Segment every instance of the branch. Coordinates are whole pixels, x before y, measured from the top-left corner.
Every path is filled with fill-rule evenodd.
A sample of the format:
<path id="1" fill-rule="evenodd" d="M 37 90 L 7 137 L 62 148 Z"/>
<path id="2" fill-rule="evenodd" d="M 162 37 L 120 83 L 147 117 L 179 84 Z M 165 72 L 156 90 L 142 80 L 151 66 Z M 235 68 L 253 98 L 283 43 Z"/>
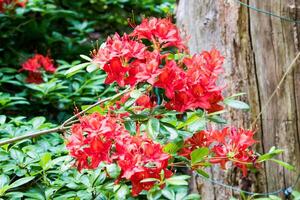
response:
<path id="1" fill-rule="evenodd" d="M 37 137 L 38 136 L 56 132 L 62 132 L 70 128 L 70 125 L 76 122 L 77 122 L 76 118 L 94 107 L 107 101 L 115 99 L 119 97 L 124 94 L 130 90 L 130 88 L 128 88 L 123 91 L 111 97 L 106 98 L 97 102 L 83 110 L 75 115 L 74 115 L 65 121 L 62 125 L 51 129 L 39 131 L 34 133 L 30 133 L 25 135 L 20 136 L 5 140 L 1 141 L 0 142 L 0 146 L 7 144 L 10 144 L 24 139 Z"/>
<path id="2" fill-rule="evenodd" d="M 280 88 L 285 79 L 291 70 L 293 69 L 294 65 L 300 56 L 300 52 L 298 52 L 298 53 L 294 59 L 292 61 L 289 66 L 288 66 L 286 71 L 280 80 L 273 92 L 269 97 L 266 102 L 262 107 L 260 112 L 258 114 L 254 120 L 251 125 L 251 129 L 253 130 L 256 123 L 260 117 L 266 109 L 269 104 L 274 96 Z"/>
<path id="3" fill-rule="evenodd" d="M 38 136 L 50 133 L 59 132 L 63 132 L 66 128 L 67 130 L 67 126 L 65 129 L 59 126 L 60 127 L 56 127 L 51 129 L 39 131 L 37 132 L 24 135 L 12 138 L 13 139 L 3 140 L 5 141 L 0 141 L 0 146 L 7 144 L 13 143 L 24 139 L 37 137 Z"/>

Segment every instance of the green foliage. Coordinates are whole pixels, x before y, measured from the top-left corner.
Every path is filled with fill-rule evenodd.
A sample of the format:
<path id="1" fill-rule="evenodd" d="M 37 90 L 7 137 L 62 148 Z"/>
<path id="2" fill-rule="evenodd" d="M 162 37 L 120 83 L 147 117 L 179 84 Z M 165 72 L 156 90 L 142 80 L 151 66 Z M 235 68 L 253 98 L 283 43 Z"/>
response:
<path id="1" fill-rule="evenodd" d="M 284 152 L 284 150 L 280 149 L 276 149 L 276 147 L 272 146 L 274 147 L 270 148 L 269 152 L 265 154 L 259 156 L 258 161 L 259 162 L 263 162 L 269 160 L 275 162 L 285 168 L 289 170 L 295 170 L 295 167 L 285 162 L 274 158 L 276 156 Z"/>
<path id="2" fill-rule="evenodd" d="M 193 150 L 195 151 L 192 151 L 190 155 L 191 155 L 191 163 L 194 164 L 195 164 L 204 160 L 205 158 L 209 153 L 209 149 L 205 147 L 201 148 L 200 148 Z"/>
<path id="3" fill-rule="evenodd" d="M 244 102 L 237 100 L 233 99 L 236 97 L 244 95 L 246 93 L 240 93 L 233 95 L 223 100 L 223 103 L 228 106 L 233 108 L 238 109 L 248 110 L 250 109 L 249 105 Z"/>

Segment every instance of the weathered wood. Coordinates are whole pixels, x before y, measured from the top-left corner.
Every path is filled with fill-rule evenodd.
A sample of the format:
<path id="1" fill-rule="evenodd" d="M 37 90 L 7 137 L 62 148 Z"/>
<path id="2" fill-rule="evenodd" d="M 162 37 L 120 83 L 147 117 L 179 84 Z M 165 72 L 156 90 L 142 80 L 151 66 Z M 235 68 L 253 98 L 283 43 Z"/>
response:
<path id="1" fill-rule="evenodd" d="M 239 126 L 250 127 L 251 123 L 276 87 L 287 67 L 298 51 L 299 47 L 300 25 L 285 21 L 251 10 L 241 5 L 234 0 L 180 0 L 177 9 L 177 23 L 183 29 L 185 34 L 190 35 L 189 46 L 192 52 L 197 52 L 215 47 L 221 51 L 226 58 L 224 66 L 226 72 L 223 78 L 227 84 L 227 94 L 237 93 L 242 91 L 247 92 L 247 96 L 243 99 L 251 104 L 251 111 L 247 113 L 231 110 L 230 123 Z M 257 125 L 257 139 L 261 141 L 257 148 L 260 152 L 265 152 L 273 146 L 284 149 L 285 153 L 279 158 L 296 166 L 298 173 L 300 169 L 300 149 L 299 145 L 300 107 L 300 67 L 296 66 L 294 73 L 290 73 L 274 98 L 270 103 Z M 241 175 L 231 171 L 224 173 L 219 171 L 217 167 L 212 169 L 214 179 L 222 179 L 228 183 L 238 185 L 257 192 L 269 191 L 288 186 L 295 181 L 295 173 L 286 171 L 281 167 L 273 163 L 267 163 L 264 169 L 260 171 L 259 175 L 250 175 L 251 186 L 248 179 L 241 179 Z M 249 0 L 244 2 L 253 6 L 292 18 L 300 17 L 299 8 L 297 13 L 297 5 L 300 5 L 300 1 L 279 0 L 273 1 Z M 203 183 L 199 178 L 197 188 L 203 195 L 203 199 L 226 199 L 233 193 L 219 186 L 214 187 L 209 183 Z"/>

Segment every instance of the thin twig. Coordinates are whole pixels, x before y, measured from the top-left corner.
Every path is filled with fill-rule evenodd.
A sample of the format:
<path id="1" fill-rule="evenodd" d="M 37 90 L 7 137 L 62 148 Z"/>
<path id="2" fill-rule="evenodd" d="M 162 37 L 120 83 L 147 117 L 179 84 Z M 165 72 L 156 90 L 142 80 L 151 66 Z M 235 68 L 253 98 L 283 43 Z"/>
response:
<path id="1" fill-rule="evenodd" d="M 0 141 L 0 146 L 7 144 L 13 143 L 24 139 L 37 137 L 38 136 L 50 133 L 57 132 L 61 132 L 68 128 L 67 126 L 64 130 L 64 128 L 59 126 L 60 127 L 51 128 L 53 129 L 44 130 L 33 133 L 28 134 L 16 137 L 6 140 L 2 141 Z"/>
<path id="2" fill-rule="evenodd" d="M 65 121 L 61 126 L 62 127 L 63 127 L 67 124 L 71 124 L 68 122 L 70 122 L 83 114 L 89 110 L 95 107 L 96 106 L 101 104 L 109 100 L 112 100 L 117 98 L 129 91 L 130 88 L 128 88 L 123 91 L 111 97 L 108 97 L 93 104 L 88 107 L 80 112 L 74 115 Z"/>
<path id="3" fill-rule="evenodd" d="M 260 117 L 260 115 L 264 112 L 268 105 L 269 104 L 276 93 L 280 88 L 281 85 L 284 81 L 286 77 L 289 73 L 298 59 L 300 55 L 300 52 L 298 52 L 298 53 L 289 66 L 276 87 L 273 92 L 270 96 L 266 102 L 262 107 L 261 110 L 254 120 L 251 125 L 251 129 L 254 129 L 254 127 L 257 121 Z"/>

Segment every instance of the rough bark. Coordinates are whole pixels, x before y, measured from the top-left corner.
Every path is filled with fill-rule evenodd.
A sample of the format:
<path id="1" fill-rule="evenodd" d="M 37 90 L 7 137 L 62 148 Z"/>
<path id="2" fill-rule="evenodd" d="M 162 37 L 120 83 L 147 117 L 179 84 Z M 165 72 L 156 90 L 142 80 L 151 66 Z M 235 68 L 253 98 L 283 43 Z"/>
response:
<path id="1" fill-rule="evenodd" d="M 224 79 L 227 84 L 226 95 L 245 91 L 247 95 L 242 99 L 250 104 L 251 110 L 247 113 L 241 111 L 231 110 L 229 125 L 249 127 L 277 85 L 289 64 L 297 54 L 299 47 L 298 41 L 300 25 L 279 19 L 250 9 L 233 0 L 179 0 L 177 10 L 177 22 L 184 34 L 190 36 L 189 47 L 193 53 L 214 47 L 220 50 L 226 58 Z M 261 117 L 257 124 L 256 138 L 261 141 L 257 146 L 259 152 L 265 152 L 273 146 L 284 149 L 284 154 L 279 158 L 296 166 L 296 172 L 300 172 L 300 149 L 299 145 L 300 107 L 300 68 L 298 62 L 293 71 L 287 77 L 282 86 L 278 91 Z M 232 185 L 237 185 L 251 191 L 262 192 L 271 191 L 289 186 L 295 181 L 296 173 L 287 171 L 276 164 L 268 162 L 262 170 L 255 174 L 250 174 L 249 178 L 242 178 L 240 173 L 232 170 L 221 172 L 217 167 L 211 168 L 212 177 Z M 295 19 L 300 17 L 300 7 L 300 0 L 295 1 L 287 0 L 266 1 L 256 0 L 244 1 L 248 4 L 277 14 Z M 196 183 L 192 189 L 200 192 L 204 199 L 227 199 L 233 192 L 222 187 L 213 185 L 197 178 Z"/>

